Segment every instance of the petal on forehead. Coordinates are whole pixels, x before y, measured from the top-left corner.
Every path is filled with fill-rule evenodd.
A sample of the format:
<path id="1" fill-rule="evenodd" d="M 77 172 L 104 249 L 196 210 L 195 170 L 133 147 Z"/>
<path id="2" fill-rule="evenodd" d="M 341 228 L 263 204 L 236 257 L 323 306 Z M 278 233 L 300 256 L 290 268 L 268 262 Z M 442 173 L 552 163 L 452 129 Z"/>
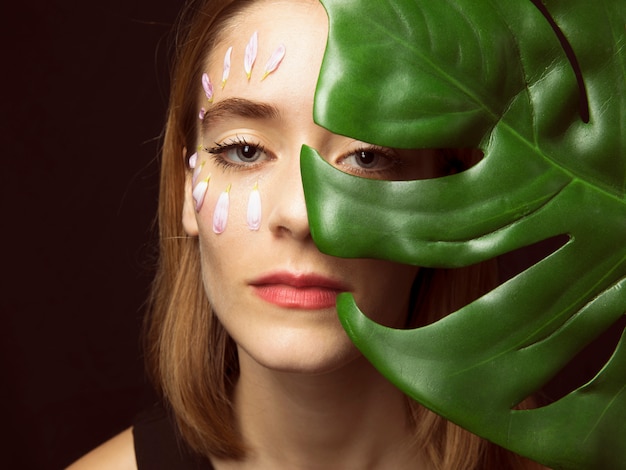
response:
<path id="1" fill-rule="evenodd" d="M 230 46 L 227 51 L 224 58 L 223 70 L 222 81 L 222 89 L 223 89 L 230 74 L 231 64 L 231 57 L 233 48 L 234 47 Z"/>
<path id="2" fill-rule="evenodd" d="M 213 87 L 208 74 L 207 73 L 203 73 L 202 78 L 202 86 L 204 90 L 207 99 L 210 103 L 213 99 Z"/>
<path id="3" fill-rule="evenodd" d="M 261 80 L 265 79 L 267 76 L 276 70 L 282 61 L 284 57 L 286 52 L 286 48 L 284 44 L 280 44 L 277 48 L 272 54 L 267 63 L 265 67 L 263 76 Z"/>
<path id="4" fill-rule="evenodd" d="M 248 79 L 251 77 L 252 68 L 256 60 L 257 53 L 258 47 L 258 32 L 255 31 L 251 37 L 249 42 L 246 47 L 245 53 L 244 64 L 245 71 Z"/>

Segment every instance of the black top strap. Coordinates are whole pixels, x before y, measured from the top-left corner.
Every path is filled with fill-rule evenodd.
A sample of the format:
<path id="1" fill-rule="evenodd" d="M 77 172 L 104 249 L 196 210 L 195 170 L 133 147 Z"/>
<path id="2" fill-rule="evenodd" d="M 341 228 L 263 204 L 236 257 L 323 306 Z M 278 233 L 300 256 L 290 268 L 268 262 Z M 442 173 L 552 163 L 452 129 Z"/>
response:
<path id="1" fill-rule="evenodd" d="M 195 453 L 184 443 L 178 434 L 174 422 L 162 406 L 156 406 L 139 414 L 135 420 L 133 429 L 134 445 L 137 464 L 139 470 L 214 470 L 210 461 Z"/>

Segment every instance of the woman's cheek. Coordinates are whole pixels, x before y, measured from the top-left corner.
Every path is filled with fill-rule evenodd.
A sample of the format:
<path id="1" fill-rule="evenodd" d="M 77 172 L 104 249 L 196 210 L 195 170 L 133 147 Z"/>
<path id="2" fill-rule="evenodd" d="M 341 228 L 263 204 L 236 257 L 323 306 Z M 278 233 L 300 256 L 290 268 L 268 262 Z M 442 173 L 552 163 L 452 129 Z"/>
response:
<path id="1" fill-rule="evenodd" d="M 224 178 L 214 178 L 210 176 L 198 177 L 192 189 L 193 196 L 199 224 L 202 228 L 202 232 L 206 234 L 210 231 L 217 236 L 231 232 L 239 233 L 243 230 L 251 232 L 255 232 L 260 229 L 263 217 L 262 197 L 258 180 L 253 183 L 246 181 L 235 183 L 226 182 Z"/>

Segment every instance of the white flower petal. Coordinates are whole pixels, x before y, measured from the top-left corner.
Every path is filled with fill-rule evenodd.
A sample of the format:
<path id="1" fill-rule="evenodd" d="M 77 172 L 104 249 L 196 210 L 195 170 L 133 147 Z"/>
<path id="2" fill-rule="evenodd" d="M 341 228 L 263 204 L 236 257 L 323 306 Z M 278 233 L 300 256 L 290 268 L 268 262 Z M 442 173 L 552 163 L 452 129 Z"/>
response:
<path id="1" fill-rule="evenodd" d="M 194 188 L 192 194 L 192 195 L 196 204 L 196 210 L 198 213 L 201 209 L 208 189 L 209 183 L 209 177 L 199 182 Z"/>
<path id="2" fill-rule="evenodd" d="M 250 79 L 253 66 L 255 62 L 257 54 L 258 42 L 258 33 L 255 31 L 251 37 L 247 45 L 245 50 L 244 65 L 245 72 L 248 79 Z"/>
<path id="3" fill-rule="evenodd" d="M 215 209 L 213 219 L 213 231 L 217 234 L 221 234 L 225 229 L 227 224 L 229 209 L 229 198 L 230 184 L 227 189 L 221 193 L 218 199 Z"/>
<path id="4" fill-rule="evenodd" d="M 221 87 L 224 88 L 227 80 L 228 80 L 230 74 L 231 64 L 231 56 L 233 48 L 232 46 L 228 48 L 224 58 L 223 72 L 222 81 Z"/>
<path id="5" fill-rule="evenodd" d="M 207 73 L 203 73 L 202 78 L 202 85 L 206 96 L 208 101 L 211 102 L 213 101 L 213 87 L 209 77 Z"/>
<path id="6" fill-rule="evenodd" d="M 203 162 L 202 161 L 199 165 L 195 167 L 192 177 L 192 186 L 195 186 L 198 179 L 200 175 L 205 164 L 204 160 Z"/>
<path id="7" fill-rule="evenodd" d="M 195 169 L 196 167 L 198 157 L 198 153 L 196 152 L 190 156 L 188 164 L 189 164 L 190 169 Z"/>
<path id="8" fill-rule="evenodd" d="M 261 207 L 261 201 L 260 194 L 258 188 L 258 184 L 256 184 L 250 194 L 248 203 L 247 216 L 247 222 L 249 229 L 254 231 L 259 230 L 261 223 L 261 216 L 262 212 Z"/>
<path id="9" fill-rule="evenodd" d="M 266 77 L 277 69 L 284 57 L 286 52 L 286 47 L 281 43 L 273 53 L 266 64 L 263 76 L 261 80 L 265 79 Z"/>

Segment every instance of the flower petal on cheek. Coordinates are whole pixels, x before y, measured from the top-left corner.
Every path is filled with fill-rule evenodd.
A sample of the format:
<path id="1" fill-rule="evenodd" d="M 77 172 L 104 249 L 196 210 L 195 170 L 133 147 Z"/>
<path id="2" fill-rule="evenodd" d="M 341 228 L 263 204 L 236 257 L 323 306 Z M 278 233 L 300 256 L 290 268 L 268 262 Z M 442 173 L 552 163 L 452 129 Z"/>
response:
<path id="1" fill-rule="evenodd" d="M 229 193 L 231 186 L 229 185 L 226 190 L 221 193 L 218 199 L 215 209 L 213 219 L 213 231 L 217 234 L 221 234 L 225 230 L 228 218 L 229 206 Z"/>
<path id="2" fill-rule="evenodd" d="M 192 177 L 192 185 L 195 186 L 198 178 L 204 166 L 205 162 L 204 161 L 199 164 L 201 165 L 195 166 L 195 168 Z"/>
<path id="3" fill-rule="evenodd" d="M 244 66 L 247 78 L 250 79 L 253 65 L 256 59 L 257 54 L 258 42 L 258 33 L 255 31 L 251 37 L 245 49 Z"/>
<path id="4" fill-rule="evenodd" d="M 247 216 L 247 222 L 249 229 L 254 231 L 259 230 L 261 222 L 261 201 L 260 194 L 258 188 L 258 183 L 256 183 L 252 191 L 251 191 L 248 203 Z"/>
<path id="5" fill-rule="evenodd" d="M 198 155 L 198 153 L 196 152 L 190 156 L 188 164 L 190 169 L 195 169 L 196 167 Z"/>
<path id="6" fill-rule="evenodd" d="M 201 209 L 209 186 L 210 176 L 209 176 L 198 183 L 194 188 L 192 192 L 192 195 L 196 204 L 196 210 L 198 213 Z"/>

